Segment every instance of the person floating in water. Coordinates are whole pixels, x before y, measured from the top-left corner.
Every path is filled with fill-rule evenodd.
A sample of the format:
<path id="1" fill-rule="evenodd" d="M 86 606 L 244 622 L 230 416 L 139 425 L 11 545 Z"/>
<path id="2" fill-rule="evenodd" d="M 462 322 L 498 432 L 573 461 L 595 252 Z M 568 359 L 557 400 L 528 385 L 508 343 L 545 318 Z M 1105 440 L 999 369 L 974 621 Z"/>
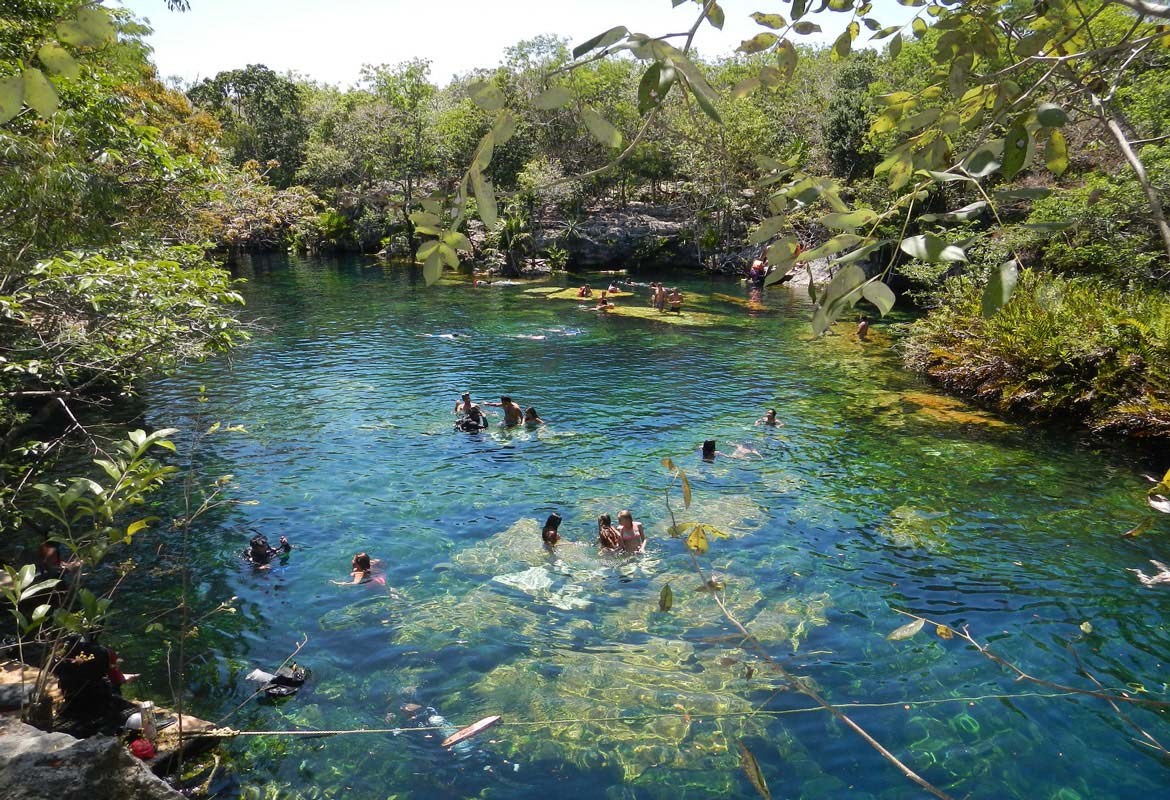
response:
<path id="1" fill-rule="evenodd" d="M 600 311 L 607 311 L 614 307 L 614 304 L 607 298 L 607 291 L 603 290 L 596 305 L 593 310 Z"/>
<path id="2" fill-rule="evenodd" d="M 250 541 L 249 547 L 244 553 L 244 557 L 260 569 L 268 568 L 273 558 L 282 555 L 287 555 L 292 549 L 287 537 L 282 535 L 279 540 L 279 546 L 275 547 L 271 546 L 264 534 L 256 533 Z"/>
<path id="3" fill-rule="evenodd" d="M 622 545 L 620 533 L 612 524 L 612 520 L 609 514 L 601 514 L 598 518 L 598 542 L 599 546 L 606 550 L 617 551 L 622 549 Z"/>
<path id="4" fill-rule="evenodd" d="M 520 405 L 514 402 L 510 396 L 501 394 L 500 403 L 484 403 L 485 406 L 498 407 L 502 409 L 504 414 L 504 423 L 505 427 L 516 427 L 523 423 L 524 419 L 524 413 Z"/>
<path id="5" fill-rule="evenodd" d="M 524 410 L 524 423 L 529 426 L 535 426 L 544 424 L 544 420 L 540 418 L 535 408 L 530 406 Z"/>
<path id="6" fill-rule="evenodd" d="M 645 547 L 646 539 L 642 523 L 634 520 L 631 511 L 627 509 L 618 513 L 618 534 L 620 541 L 620 548 L 624 551 L 630 553 L 642 552 Z"/>
<path id="7" fill-rule="evenodd" d="M 544 544 L 547 548 L 551 549 L 557 545 L 560 539 L 558 531 L 563 518 L 559 514 L 554 512 L 547 519 L 542 530 L 541 536 Z"/>
<path id="8" fill-rule="evenodd" d="M 868 332 L 870 325 L 868 318 L 864 315 L 862 315 L 857 327 L 857 336 L 859 341 L 867 341 Z"/>
<path id="9" fill-rule="evenodd" d="M 681 313 L 681 309 L 683 302 L 683 296 L 677 287 L 671 289 L 666 299 L 666 302 L 669 308 L 669 311 L 676 313 Z"/>
<path id="10" fill-rule="evenodd" d="M 773 408 L 769 408 L 766 412 L 765 416 L 756 421 L 755 425 L 777 426 L 779 423 L 776 416 L 776 410 Z"/>
<path id="11" fill-rule="evenodd" d="M 579 288 L 577 296 L 581 298 L 587 298 L 592 297 L 592 289 L 588 283 L 586 283 Z"/>
<path id="12" fill-rule="evenodd" d="M 753 456 L 762 457 L 758 451 L 750 447 L 738 444 L 734 445 L 735 449 L 730 453 L 721 452 L 716 449 L 716 440 L 705 440 L 702 445 L 701 456 L 704 461 L 713 462 L 717 455 L 731 458 L 744 459 Z"/>
<path id="13" fill-rule="evenodd" d="M 376 582 L 384 584 L 385 580 L 381 573 L 382 560 L 378 559 L 371 559 L 368 554 L 361 552 L 354 555 L 351 564 L 351 581 L 342 581 L 330 580 L 333 585 L 355 585 Z"/>

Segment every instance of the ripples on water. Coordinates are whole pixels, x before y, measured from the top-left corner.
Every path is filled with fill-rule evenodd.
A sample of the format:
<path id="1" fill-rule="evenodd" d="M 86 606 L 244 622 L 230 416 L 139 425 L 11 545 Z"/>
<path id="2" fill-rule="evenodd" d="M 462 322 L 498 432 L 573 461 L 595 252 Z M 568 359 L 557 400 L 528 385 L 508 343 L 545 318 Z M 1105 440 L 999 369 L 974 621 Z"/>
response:
<path id="1" fill-rule="evenodd" d="M 266 785 L 281 796 L 544 797 L 552 791 L 599 797 L 709 797 L 753 793 L 738 766 L 737 738 L 751 746 L 776 797 L 912 797 L 920 794 L 842 727 L 819 713 L 773 714 L 809 706 L 806 697 L 776 689 L 756 655 L 744 650 L 694 577 L 681 542 L 667 539 L 662 458 L 669 457 L 689 472 L 696 503 L 688 513 L 675 489 L 675 512 L 725 529 L 703 563 L 728 583 L 728 604 L 770 647 L 836 703 L 890 703 L 850 712 L 915 769 L 956 796 L 1042 798 L 1139 797 L 1166 785 L 1166 772 L 1102 704 L 1082 699 L 955 700 L 1037 692 L 957 643 L 925 631 L 907 642 L 885 641 L 907 609 L 971 631 L 1036 675 L 1083 686 L 1069 644 L 1103 682 L 1164 696 L 1167 594 L 1141 587 L 1126 570 L 1162 554 L 1158 538 L 1117 539 L 1143 516 L 1143 483 L 1123 456 L 1089 452 L 1059 436 L 994 426 L 922 405 L 927 390 L 898 372 L 877 345 L 862 349 L 844 336 L 808 342 L 807 309 L 783 289 L 768 296 L 763 316 L 700 295 L 743 293 L 735 284 L 686 284 L 695 305 L 726 315 L 725 325 L 690 329 L 597 315 L 511 287 L 424 287 L 410 271 L 339 262 L 254 263 L 246 310 L 265 330 L 231 361 L 197 365 L 151 388 L 149 421 L 192 429 L 217 421 L 245 425 L 248 434 L 214 437 L 199 453 L 205 475 L 234 474 L 237 497 L 257 501 L 208 518 L 197 530 L 203 602 L 239 595 L 241 615 L 205 622 L 195 703 L 205 716 L 219 718 L 247 695 L 242 672 L 278 663 L 307 632 L 311 685 L 290 703 L 247 706 L 232 723 L 248 729 L 406 725 L 400 706 L 418 702 L 460 725 L 494 712 L 515 723 L 679 712 L 673 718 L 498 728 L 455 755 L 415 733 L 303 741 L 253 740 L 233 745 L 244 788 Z M 453 432 L 451 408 L 467 388 L 479 402 L 508 392 L 550 424 L 536 431 Z M 602 556 L 591 546 L 597 513 L 631 507 L 652 535 L 647 554 L 632 560 Z M 239 561 L 250 528 L 289 536 L 298 546 L 284 567 L 258 574 Z M 359 549 L 386 560 L 387 580 L 408 598 L 396 602 L 371 586 L 335 587 Z M 697 447 L 706 438 L 753 447 L 762 457 L 701 463 Z M 556 509 L 568 544 L 551 557 L 539 547 L 539 522 Z M 138 640 L 148 690 L 167 691 L 152 639 Z M 146 618 L 174 594 L 165 578 L 139 611 Z M 1162 716 L 1133 709 L 1140 723 L 1169 740 Z M 786 425 L 771 431 L 752 424 L 771 405 Z M 669 615 L 657 611 L 659 590 L 670 581 L 676 600 Z M 208 386 L 209 403 L 196 403 L 198 386 Z"/>

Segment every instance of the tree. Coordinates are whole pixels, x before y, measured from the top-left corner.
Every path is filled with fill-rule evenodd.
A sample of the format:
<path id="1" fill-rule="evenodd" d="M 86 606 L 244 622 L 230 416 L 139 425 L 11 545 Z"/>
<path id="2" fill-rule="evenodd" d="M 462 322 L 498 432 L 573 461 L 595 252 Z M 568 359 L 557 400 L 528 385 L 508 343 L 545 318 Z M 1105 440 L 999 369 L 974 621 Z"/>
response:
<path id="1" fill-rule="evenodd" d="M 232 154 L 233 163 L 238 166 L 250 161 L 265 163 L 272 161 L 279 162 L 270 170 L 273 184 L 281 188 L 289 186 L 303 162 L 307 130 L 304 114 L 304 93 L 299 85 L 288 78 L 280 76 L 264 65 L 249 65 L 244 68 L 220 73 L 193 86 L 188 92 L 191 101 L 214 115 L 223 127 L 222 141 Z"/>

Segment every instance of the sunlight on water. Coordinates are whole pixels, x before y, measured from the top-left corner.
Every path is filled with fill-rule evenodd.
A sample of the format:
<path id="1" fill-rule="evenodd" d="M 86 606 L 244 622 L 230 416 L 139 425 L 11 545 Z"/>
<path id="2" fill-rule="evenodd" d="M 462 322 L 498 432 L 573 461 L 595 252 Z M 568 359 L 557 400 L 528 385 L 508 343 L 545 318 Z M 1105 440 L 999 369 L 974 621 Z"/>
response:
<path id="1" fill-rule="evenodd" d="M 810 342 L 806 302 L 783 289 L 752 302 L 735 282 L 683 281 L 689 310 L 716 324 L 687 327 L 601 314 L 513 286 L 425 288 L 413 271 L 340 261 L 270 259 L 246 264 L 248 308 L 257 339 L 230 360 L 192 366 L 148 391 L 148 422 L 193 431 L 220 420 L 248 431 L 204 441 L 196 460 L 206 480 L 232 473 L 241 504 L 213 513 L 198 526 L 194 567 L 203 608 L 236 594 L 241 613 L 201 623 L 192 702 L 200 715 L 218 720 L 248 696 L 247 670 L 278 665 L 305 633 L 310 641 L 298 659 L 313 671 L 307 688 L 279 706 L 252 701 L 227 722 L 240 730 L 434 728 L 319 739 L 253 738 L 229 745 L 239 777 L 229 793 L 247 797 L 711 797 L 755 794 L 740 766 L 738 740 L 750 747 L 776 797 L 916 797 L 922 794 L 852 733 L 778 678 L 704 591 L 681 541 L 668 538 L 665 456 L 689 472 L 695 502 L 685 510 L 677 485 L 670 500 L 678 522 L 701 521 L 725 532 L 701 561 L 726 587 L 725 604 L 791 672 L 847 711 L 922 776 L 959 798 L 1144 797 L 1166 785 L 1166 772 L 1103 702 L 1050 697 L 930 627 L 907 641 L 886 641 L 909 610 L 970 631 L 1026 670 L 1054 681 L 1089 687 L 1069 647 L 1104 684 L 1164 698 L 1170 595 L 1141 586 L 1126 569 L 1167 555 L 1155 533 L 1132 541 L 1117 538 L 1145 515 L 1139 466 L 1124 454 L 1094 452 L 1061 435 L 1032 432 L 945 398 L 899 372 L 882 336 L 864 347 L 846 333 Z M 483 402 L 509 393 L 548 421 L 538 430 L 454 432 L 452 408 L 464 389 Z M 647 553 L 623 558 L 596 551 L 596 516 L 625 508 L 646 524 Z M 119 625 L 135 632 L 176 597 L 173 575 L 142 576 L 147 585 Z M 297 545 L 286 564 L 255 572 L 238 558 L 253 528 Z M 125 656 L 145 671 L 143 691 L 166 696 L 165 662 L 156 654 L 163 634 L 138 635 Z M 358 550 L 384 560 L 387 585 L 336 586 Z M 450 752 L 438 745 L 447 732 L 493 713 L 505 722 Z M 540 523 L 554 510 L 562 514 L 564 544 L 551 554 L 540 547 Z M 1163 716 L 1134 707 L 1126 712 L 1156 734 L 1166 732 Z M 776 407 L 784 425 L 771 430 L 754 424 L 767 407 Z M 713 437 L 724 454 L 705 464 L 698 446 Z M 659 612 L 659 592 L 669 582 L 675 605 Z M 135 557 L 149 567 L 158 544 L 143 544 Z"/>

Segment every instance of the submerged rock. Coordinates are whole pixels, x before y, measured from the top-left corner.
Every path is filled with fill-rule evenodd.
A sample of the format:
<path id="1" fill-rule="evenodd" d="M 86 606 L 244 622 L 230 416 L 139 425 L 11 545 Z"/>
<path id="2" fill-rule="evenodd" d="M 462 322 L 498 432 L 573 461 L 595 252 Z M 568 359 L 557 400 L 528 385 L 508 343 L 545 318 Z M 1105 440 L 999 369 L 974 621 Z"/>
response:
<path id="1" fill-rule="evenodd" d="M 180 800 L 183 796 L 150 772 L 143 762 L 130 755 L 115 737 L 98 736 L 80 740 L 63 733 L 48 733 L 6 717 L 0 717 L 0 797 L 13 800 Z"/>

